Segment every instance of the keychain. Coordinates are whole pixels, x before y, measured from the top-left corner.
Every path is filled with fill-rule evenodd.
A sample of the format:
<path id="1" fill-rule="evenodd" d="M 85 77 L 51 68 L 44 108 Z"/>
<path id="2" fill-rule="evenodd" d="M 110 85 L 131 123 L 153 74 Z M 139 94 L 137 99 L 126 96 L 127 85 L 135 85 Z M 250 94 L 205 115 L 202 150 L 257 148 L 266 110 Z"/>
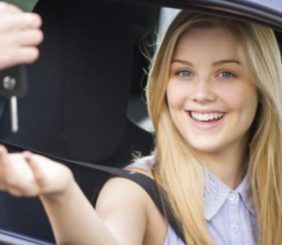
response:
<path id="1" fill-rule="evenodd" d="M 5 98 L 9 100 L 10 104 L 11 120 L 11 126 L 12 132 L 16 133 L 17 132 L 19 127 L 18 124 L 18 115 L 17 102 L 17 98 L 22 97 L 26 94 L 28 89 L 27 86 L 27 79 L 25 67 L 22 65 L 21 65 L 9 68 L 0 71 L 0 96 Z"/>

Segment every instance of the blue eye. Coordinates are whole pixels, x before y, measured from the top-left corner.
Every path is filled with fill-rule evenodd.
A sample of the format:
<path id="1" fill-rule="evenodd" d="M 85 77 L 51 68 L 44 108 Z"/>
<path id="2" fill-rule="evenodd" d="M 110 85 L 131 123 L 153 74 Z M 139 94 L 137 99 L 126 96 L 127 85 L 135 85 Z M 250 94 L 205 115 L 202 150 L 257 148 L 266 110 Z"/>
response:
<path id="1" fill-rule="evenodd" d="M 232 73 L 227 71 L 222 71 L 224 72 L 220 72 L 219 75 L 220 78 L 231 78 L 236 76 Z"/>
<path id="2" fill-rule="evenodd" d="M 186 70 L 182 70 L 178 72 L 177 71 L 177 75 L 181 77 L 191 77 L 192 75 L 192 73 L 190 71 Z"/>

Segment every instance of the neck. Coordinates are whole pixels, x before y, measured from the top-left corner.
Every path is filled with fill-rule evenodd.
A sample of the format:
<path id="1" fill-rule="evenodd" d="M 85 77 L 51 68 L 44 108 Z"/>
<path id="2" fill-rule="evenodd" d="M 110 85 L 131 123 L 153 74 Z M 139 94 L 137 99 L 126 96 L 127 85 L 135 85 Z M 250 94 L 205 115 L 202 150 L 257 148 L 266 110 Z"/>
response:
<path id="1" fill-rule="evenodd" d="M 234 189 L 239 185 L 245 173 L 247 161 L 246 157 L 247 155 L 246 148 L 239 147 L 241 148 L 234 148 L 221 152 L 210 154 L 204 153 L 206 154 L 200 154 L 201 159 L 205 164 L 210 171 L 218 177 L 226 184 L 231 188 Z"/>
<path id="2" fill-rule="evenodd" d="M 238 161 L 239 162 L 233 161 L 228 157 L 226 157 L 225 160 L 220 162 L 220 164 L 219 165 L 218 161 L 214 162 L 209 162 L 207 166 L 210 171 L 218 177 L 227 185 L 231 188 L 234 189 L 239 185 L 245 173 L 244 169 L 244 165 L 246 164 L 244 160 Z"/>

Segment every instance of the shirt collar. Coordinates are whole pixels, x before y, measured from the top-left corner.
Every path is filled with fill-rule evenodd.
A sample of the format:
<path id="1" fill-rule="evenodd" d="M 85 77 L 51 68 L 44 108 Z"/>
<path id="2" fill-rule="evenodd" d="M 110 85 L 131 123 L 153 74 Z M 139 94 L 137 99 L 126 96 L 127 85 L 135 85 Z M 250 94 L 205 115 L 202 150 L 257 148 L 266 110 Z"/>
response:
<path id="1" fill-rule="evenodd" d="M 242 199 L 244 204 L 251 214 L 252 213 L 255 217 L 255 213 L 250 199 L 248 196 L 248 191 L 249 183 L 247 174 L 243 179 L 237 188 L 234 190 L 221 181 L 218 177 L 211 173 L 212 172 L 207 171 L 206 178 L 206 183 L 204 193 L 204 215 L 206 220 L 210 221 L 219 211 L 226 201 L 231 192 L 239 193 L 240 198 Z"/>
<path id="2" fill-rule="evenodd" d="M 255 215 L 255 211 L 253 205 L 253 203 L 249 195 L 249 179 L 247 175 L 246 175 L 240 184 L 236 189 L 237 193 L 238 191 L 242 199 L 244 204 L 249 211 L 254 217 Z"/>

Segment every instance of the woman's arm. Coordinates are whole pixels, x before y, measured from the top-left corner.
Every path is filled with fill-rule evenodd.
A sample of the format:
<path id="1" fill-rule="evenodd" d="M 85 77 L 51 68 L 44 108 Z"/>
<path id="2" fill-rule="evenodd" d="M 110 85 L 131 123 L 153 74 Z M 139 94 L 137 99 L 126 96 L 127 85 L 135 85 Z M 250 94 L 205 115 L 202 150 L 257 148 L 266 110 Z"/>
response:
<path id="1" fill-rule="evenodd" d="M 83 245 L 84 244 L 107 245 L 105 244 L 113 245 L 118 244 L 109 230 L 97 214 L 76 183 L 73 180 L 62 194 L 51 196 L 41 195 L 40 198 L 49 218 L 56 240 L 58 244 L 72 244 L 74 245 L 79 244 Z"/>
<path id="2" fill-rule="evenodd" d="M 103 245 L 120 244 L 124 245 L 139 244 L 141 245 L 144 237 L 146 224 L 144 199 L 142 191 L 140 187 L 128 180 L 118 178 L 114 178 L 109 181 L 103 189 L 98 202 L 98 214 L 84 195 L 75 181 L 71 172 L 67 167 L 42 156 L 36 155 L 29 152 L 13 154 L 8 154 L 4 147 L 0 147 L 0 188 L 18 196 L 39 196 L 50 220 L 57 244 L 76 244 Z"/>

